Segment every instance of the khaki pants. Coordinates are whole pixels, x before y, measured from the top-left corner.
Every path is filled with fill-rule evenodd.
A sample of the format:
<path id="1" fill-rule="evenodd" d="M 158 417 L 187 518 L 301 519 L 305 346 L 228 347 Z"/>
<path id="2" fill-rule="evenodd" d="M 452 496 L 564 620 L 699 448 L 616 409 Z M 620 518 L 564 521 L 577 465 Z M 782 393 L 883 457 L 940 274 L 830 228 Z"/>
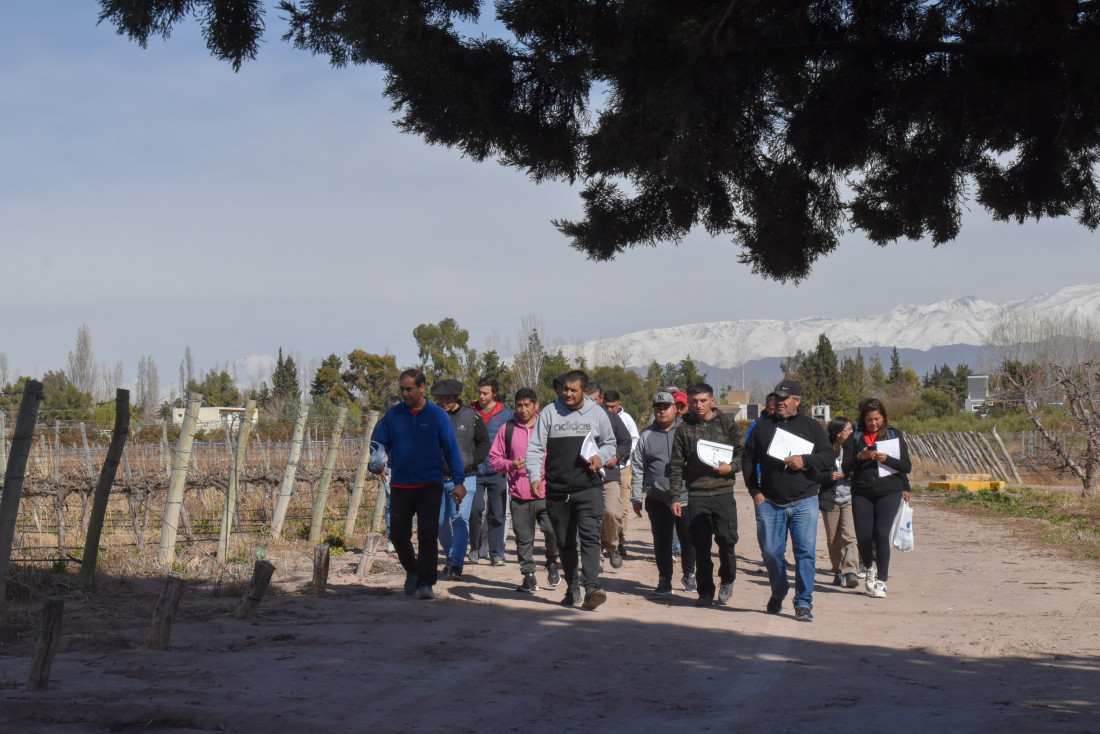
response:
<path id="1" fill-rule="evenodd" d="M 632 505 L 630 501 L 631 491 L 631 482 L 632 476 L 630 466 L 621 470 L 621 477 L 619 485 L 620 489 L 619 496 L 622 510 L 621 515 L 621 519 L 618 536 L 618 542 L 621 544 L 625 542 L 625 535 L 628 525 L 630 515 L 632 511 Z"/>
<path id="2" fill-rule="evenodd" d="M 620 495 L 620 484 L 616 482 L 609 482 L 604 484 L 603 495 L 604 506 L 600 536 L 603 549 L 608 552 L 616 549 L 619 541 L 622 510 Z"/>
<path id="3" fill-rule="evenodd" d="M 842 505 L 836 505 L 833 510 L 820 512 L 824 523 L 831 568 L 832 573 L 855 574 L 858 570 L 858 554 L 854 521 L 852 511 L 852 504 L 849 502 Z"/>

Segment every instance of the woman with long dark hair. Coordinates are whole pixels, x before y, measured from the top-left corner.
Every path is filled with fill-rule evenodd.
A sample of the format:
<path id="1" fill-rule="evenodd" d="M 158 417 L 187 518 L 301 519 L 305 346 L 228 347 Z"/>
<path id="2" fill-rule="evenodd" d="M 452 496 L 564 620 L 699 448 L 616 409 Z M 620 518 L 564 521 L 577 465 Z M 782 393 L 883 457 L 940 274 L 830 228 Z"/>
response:
<path id="1" fill-rule="evenodd" d="M 842 448 L 845 441 L 853 433 L 851 421 L 844 417 L 838 417 L 831 420 L 827 428 L 829 440 L 836 454 L 836 464 L 835 471 L 822 475 L 819 505 L 824 526 L 834 585 L 855 588 L 858 584 L 858 554 L 852 508 L 851 480 L 842 470 Z"/>
<path id="2" fill-rule="evenodd" d="M 860 559 L 867 569 L 865 582 L 867 593 L 875 598 L 885 598 L 891 551 L 890 532 L 893 520 L 903 500 L 909 501 L 909 488 L 907 474 L 912 470 L 908 447 L 900 431 L 889 426 L 885 408 L 880 400 L 872 397 L 861 404 L 857 424 L 858 430 L 846 439 L 843 449 L 842 472 L 852 476 L 852 508 Z M 896 447 L 888 443 L 897 440 Z"/>

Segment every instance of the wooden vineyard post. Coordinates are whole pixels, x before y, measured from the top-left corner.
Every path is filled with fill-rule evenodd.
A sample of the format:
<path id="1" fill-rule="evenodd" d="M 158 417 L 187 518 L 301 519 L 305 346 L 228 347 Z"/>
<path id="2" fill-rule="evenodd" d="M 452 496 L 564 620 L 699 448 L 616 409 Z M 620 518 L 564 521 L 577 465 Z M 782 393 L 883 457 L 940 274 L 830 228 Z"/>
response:
<path id="1" fill-rule="evenodd" d="M 146 643 L 146 648 L 154 650 L 165 650 L 168 646 L 175 617 L 185 586 L 184 579 L 174 575 L 169 575 L 154 608 L 150 635 Z"/>
<path id="2" fill-rule="evenodd" d="M 27 691 L 37 691 L 47 688 L 52 664 L 60 637 L 64 605 L 64 598 L 57 596 L 52 596 L 47 598 L 44 604 L 42 620 L 28 678 Z"/>
<path id="3" fill-rule="evenodd" d="M 116 416 L 110 444 L 94 493 L 88 530 L 86 537 L 79 580 L 84 588 L 92 588 L 98 553 L 101 534 L 110 492 L 127 440 L 130 420 L 129 391 L 124 389 L 116 389 Z"/>
<path id="4" fill-rule="evenodd" d="M 19 503 L 23 488 L 26 466 L 32 446 L 38 415 L 44 396 L 43 383 L 29 379 L 25 384 L 5 473 L 4 485 L 0 499 L 0 607 L 5 606 L 6 589 L 12 549 L 18 516 Z"/>
<path id="5" fill-rule="evenodd" d="M 332 476 L 343 429 L 347 414 L 347 407 L 341 405 L 332 433 L 318 486 L 318 491 L 314 503 L 311 521 L 309 540 L 310 544 L 316 544 L 321 538 L 323 520 Z"/>
<path id="6" fill-rule="evenodd" d="M 378 418 L 378 411 L 369 411 L 363 445 L 357 467 L 344 528 L 344 538 L 352 537 L 363 492 L 371 452 L 370 439 Z"/>
<path id="7" fill-rule="evenodd" d="M 1015 465 L 1005 445 L 994 426 L 991 432 L 994 438 L 998 444 L 1006 460 L 1014 478 L 1017 487 L 1022 487 L 1022 481 Z"/>
<path id="8" fill-rule="evenodd" d="M 0 411 L 0 466 L 6 466 L 7 463 L 8 449 L 6 419 L 6 411 Z"/>
<path id="9" fill-rule="evenodd" d="M 250 618 L 255 614 L 270 584 L 275 568 L 271 562 L 264 560 L 260 560 L 255 563 L 252 577 L 237 609 L 235 615 L 238 619 Z"/>
<path id="10" fill-rule="evenodd" d="M 84 423 L 82 421 L 79 425 L 82 441 L 86 467 L 86 471 L 89 477 L 94 475 L 94 471 L 91 458 L 91 454 Z"/>
<path id="11" fill-rule="evenodd" d="M 54 424 L 53 466 L 53 477 L 55 481 L 60 481 L 61 477 L 60 460 L 61 456 L 60 445 L 60 421 L 55 419 Z"/>
<path id="12" fill-rule="evenodd" d="M 328 543 L 324 543 L 314 546 L 314 561 L 312 585 L 312 594 L 315 596 L 323 596 L 325 592 L 330 566 L 330 547 Z"/>
<path id="13" fill-rule="evenodd" d="M 237 504 L 237 497 L 240 475 L 247 449 L 252 423 L 256 410 L 256 401 L 250 398 L 246 404 L 243 421 L 238 431 L 226 496 L 225 508 L 222 518 L 217 551 L 217 561 L 224 564 L 228 554 L 229 539 L 231 534 L 233 517 Z"/>
<path id="14" fill-rule="evenodd" d="M 273 514 L 272 525 L 272 535 L 277 538 L 281 536 L 286 513 L 293 493 L 296 473 L 301 452 L 304 432 L 310 406 L 302 402 L 299 407 L 289 452 L 289 456 L 280 488 L 279 497 Z"/>
<path id="15" fill-rule="evenodd" d="M 183 503 L 187 472 L 196 428 L 197 416 L 201 402 L 199 394 L 192 393 L 190 397 L 174 452 L 173 464 L 163 516 L 158 554 L 158 563 L 165 568 L 171 567 L 175 560 L 175 547 L 181 508 Z"/>

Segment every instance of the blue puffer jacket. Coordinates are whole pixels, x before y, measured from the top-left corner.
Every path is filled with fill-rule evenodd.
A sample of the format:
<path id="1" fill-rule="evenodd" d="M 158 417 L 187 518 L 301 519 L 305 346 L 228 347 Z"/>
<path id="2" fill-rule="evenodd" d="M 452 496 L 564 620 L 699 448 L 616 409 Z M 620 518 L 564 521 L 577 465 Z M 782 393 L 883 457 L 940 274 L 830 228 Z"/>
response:
<path id="1" fill-rule="evenodd" d="M 500 429 L 514 416 L 514 412 L 501 401 L 495 403 L 492 413 L 487 414 L 481 410 L 479 402 L 474 402 L 470 406 L 480 414 L 484 422 L 489 435 L 489 441 L 491 445 Z M 476 476 L 487 476 L 497 474 L 492 468 L 487 457 L 483 462 L 477 465 Z"/>

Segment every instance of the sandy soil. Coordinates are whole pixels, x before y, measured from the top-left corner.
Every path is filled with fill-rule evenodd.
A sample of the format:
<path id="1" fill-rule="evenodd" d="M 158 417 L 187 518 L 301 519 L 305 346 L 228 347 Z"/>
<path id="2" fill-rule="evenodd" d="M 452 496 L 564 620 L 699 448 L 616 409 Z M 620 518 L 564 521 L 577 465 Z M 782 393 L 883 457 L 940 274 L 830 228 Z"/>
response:
<path id="1" fill-rule="evenodd" d="M 378 731 L 389 732 L 667 732 L 685 729 L 723 733 L 763 724 L 769 732 L 909 731 L 1094 732 L 1100 730 L 1100 592 L 1096 562 L 1066 560 L 1036 545 L 1011 521 L 980 519 L 944 508 L 937 498 L 915 497 L 916 553 L 896 554 L 885 601 L 830 586 L 823 547 L 819 554 L 814 624 L 796 623 L 788 603 L 779 617 L 763 613 L 769 590 L 760 569 L 747 496 L 739 495 L 743 540 L 738 546 L 741 565 L 731 605 L 698 610 L 680 589 L 671 599 L 648 595 L 656 579 L 646 519 L 632 522 L 627 564 L 603 577 L 610 601 L 595 612 L 560 608 L 563 586 L 526 596 L 513 591 L 520 575 L 511 555 L 507 567 L 468 566 L 465 581 L 438 585 L 438 601 L 410 599 L 401 594 L 402 573 L 375 574 L 363 585 L 352 576 L 357 554 L 334 557 L 329 593 L 321 599 L 300 595 L 309 572 L 309 558 L 277 559 L 280 593 L 266 599 L 257 618 L 241 622 L 229 616 L 237 601 L 191 588 L 182 602 L 169 651 L 141 650 L 160 582 L 109 581 L 93 594 L 67 599 L 64 636 L 47 691 L 23 691 L 34 637 L 5 635 L 0 650 L 0 732 Z"/>

